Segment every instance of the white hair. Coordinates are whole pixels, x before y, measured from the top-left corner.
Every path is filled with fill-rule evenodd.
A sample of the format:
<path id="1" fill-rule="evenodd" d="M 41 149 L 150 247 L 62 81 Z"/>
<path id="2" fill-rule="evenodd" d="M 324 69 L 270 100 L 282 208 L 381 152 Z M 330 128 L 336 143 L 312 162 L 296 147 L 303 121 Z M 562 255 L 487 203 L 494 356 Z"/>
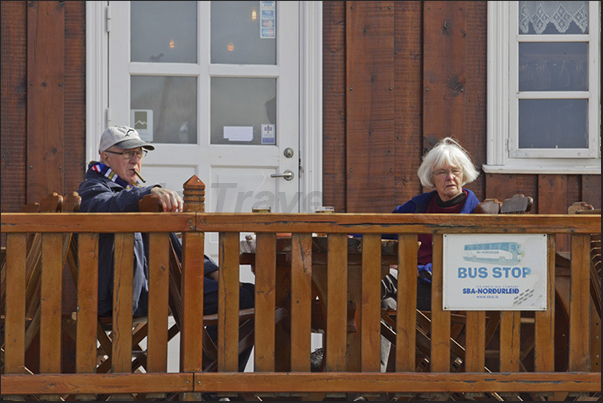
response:
<path id="1" fill-rule="evenodd" d="M 460 144 L 450 137 L 446 137 L 438 142 L 424 157 L 417 173 L 423 186 L 430 188 L 434 188 L 433 176 L 433 172 L 439 168 L 445 165 L 462 169 L 463 173 L 463 186 L 467 183 L 474 181 L 479 175 L 479 171 L 474 166 L 468 153 Z"/>

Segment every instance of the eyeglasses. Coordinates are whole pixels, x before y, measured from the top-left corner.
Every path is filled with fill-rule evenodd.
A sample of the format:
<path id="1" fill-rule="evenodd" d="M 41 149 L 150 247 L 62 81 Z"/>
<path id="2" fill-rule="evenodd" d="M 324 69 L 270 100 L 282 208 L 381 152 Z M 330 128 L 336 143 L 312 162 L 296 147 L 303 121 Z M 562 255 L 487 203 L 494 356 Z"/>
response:
<path id="1" fill-rule="evenodd" d="M 122 152 L 118 152 L 106 150 L 105 152 L 120 155 L 124 158 L 123 159 L 129 160 L 130 159 L 135 155 L 139 158 L 141 159 L 145 157 L 147 155 L 148 151 L 149 150 L 127 150 Z"/>
<path id="2" fill-rule="evenodd" d="M 454 168 L 455 169 L 447 170 L 440 170 L 433 172 L 432 172 L 434 176 L 439 177 L 447 177 L 449 173 L 458 178 L 463 172 L 463 170 L 462 169 Z"/>

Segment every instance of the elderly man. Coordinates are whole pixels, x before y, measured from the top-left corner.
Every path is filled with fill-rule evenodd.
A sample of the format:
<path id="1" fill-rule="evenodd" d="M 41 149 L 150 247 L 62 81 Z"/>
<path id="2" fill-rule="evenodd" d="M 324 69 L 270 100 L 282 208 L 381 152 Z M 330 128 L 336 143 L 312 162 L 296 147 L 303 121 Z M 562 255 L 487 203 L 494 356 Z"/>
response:
<path id="1" fill-rule="evenodd" d="M 158 185 L 142 186 L 140 182 L 144 182 L 140 173 L 143 159 L 149 150 L 154 150 L 155 146 L 142 140 L 135 129 L 125 126 L 114 126 L 109 128 L 102 134 L 99 148 L 100 162 L 93 161 L 89 164 L 85 179 L 80 185 L 78 192 L 82 199 L 79 212 L 139 212 L 138 202 L 146 195 L 155 194 L 161 203 L 165 212 L 174 212 L 183 211 L 183 201 L 176 191 L 164 189 Z M 99 261 L 98 312 L 99 316 L 111 316 L 113 300 L 114 256 L 114 234 L 100 234 L 99 239 Z M 148 240 L 145 234 L 135 233 L 134 244 L 133 315 L 138 316 L 146 316 L 148 312 Z M 218 266 L 206 255 L 204 266 L 205 275 L 204 282 L 204 314 L 217 313 L 218 304 Z M 254 285 L 243 283 L 240 290 L 240 309 L 254 307 Z M 181 258 L 181 242 L 175 235 L 171 234 L 172 243 L 177 254 Z M 244 370 L 250 351 L 242 354 L 241 366 Z M 216 335 L 216 329 L 207 329 L 212 336 Z"/>

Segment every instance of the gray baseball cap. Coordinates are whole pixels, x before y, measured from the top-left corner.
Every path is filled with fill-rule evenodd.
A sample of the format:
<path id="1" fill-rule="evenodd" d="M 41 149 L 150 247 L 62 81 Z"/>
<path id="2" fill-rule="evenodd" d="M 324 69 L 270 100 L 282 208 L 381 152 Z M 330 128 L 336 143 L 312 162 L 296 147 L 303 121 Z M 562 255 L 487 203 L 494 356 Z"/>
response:
<path id="1" fill-rule="evenodd" d="M 126 126 L 112 126 L 105 130 L 102 135 L 100 141 L 99 152 L 103 152 L 113 146 L 119 147 L 123 149 L 131 149 L 141 147 L 148 150 L 153 150 L 155 149 L 154 145 L 146 142 L 141 139 L 138 132 L 133 128 Z"/>

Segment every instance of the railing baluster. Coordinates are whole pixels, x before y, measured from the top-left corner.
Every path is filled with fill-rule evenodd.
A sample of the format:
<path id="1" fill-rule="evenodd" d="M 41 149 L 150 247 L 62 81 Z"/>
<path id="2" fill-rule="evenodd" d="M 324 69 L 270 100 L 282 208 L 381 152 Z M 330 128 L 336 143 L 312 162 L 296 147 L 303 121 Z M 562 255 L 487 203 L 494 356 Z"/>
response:
<path id="1" fill-rule="evenodd" d="M 361 322 L 360 330 L 361 338 L 361 370 L 364 372 L 380 372 L 380 345 L 381 341 L 380 322 L 381 300 L 381 234 L 364 234 L 362 241 L 362 264 L 361 277 L 362 275 Z"/>
<path id="2" fill-rule="evenodd" d="M 221 232 L 219 236 L 219 286 L 218 323 L 218 371 L 223 372 L 236 372 L 238 369 L 238 356 L 239 322 L 238 318 L 239 306 L 239 232 Z"/>
<path id="3" fill-rule="evenodd" d="M 115 236 L 115 250 L 114 255 L 115 259 L 114 270 L 114 286 L 113 317 L 112 326 L 113 338 L 112 361 L 111 365 L 113 373 L 131 373 L 132 339 L 133 307 L 133 263 L 134 233 L 117 233 Z"/>
<path id="4" fill-rule="evenodd" d="M 5 346 L 4 374 L 18 374 L 25 373 L 25 306 L 26 300 L 25 296 L 26 284 L 26 245 L 27 239 L 26 234 L 8 234 L 7 237 L 6 293 Z"/>
<path id="5" fill-rule="evenodd" d="M 590 371 L 590 317 L 589 313 L 590 303 L 590 236 L 582 234 L 571 234 L 571 276 L 570 307 L 570 321 L 569 338 L 570 342 L 569 363 L 569 371 Z"/>
<path id="6" fill-rule="evenodd" d="M 258 233 L 256 237 L 255 286 L 255 338 L 255 355 L 254 368 L 256 372 L 273 372 L 275 368 L 275 325 L 274 321 L 275 301 L 276 257 L 276 235 L 273 233 Z"/>
<path id="7" fill-rule="evenodd" d="M 168 323 L 169 276 L 170 272 L 169 253 L 170 243 L 169 233 L 149 233 L 149 307 L 148 309 L 147 372 L 167 372 Z"/>
<path id="8" fill-rule="evenodd" d="M 416 325 L 417 315 L 416 311 L 417 287 L 417 262 L 418 236 L 415 234 L 400 234 L 398 245 L 398 296 L 397 307 L 405 307 L 408 309 L 398 309 L 396 317 L 396 371 L 399 372 L 415 371 Z"/>
<path id="9" fill-rule="evenodd" d="M 466 372 L 483 372 L 485 363 L 485 311 L 468 311 L 466 314 L 466 347 Z"/>
<path id="10" fill-rule="evenodd" d="M 442 310 L 443 297 L 442 293 L 443 285 L 443 236 L 440 234 L 433 234 L 433 241 L 432 283 L 432 321 L 431 325 L 432 329 L 431 346 L 431 372 L 449 372 L 450 368 L 450 325 L 451 323 L 450 312 Z"/>
<path id="11" fill-rule="evenodd" d="M 484 372 L 485 368 L 486 328 L 486 311 L 466 311 L 466 317 L 465 330 L 466 334 L 465 349 L 465 372 Z M 465 398 L 474 398 L 483 397 L 484 394 L 480 392 L 470 392 L 465 394 Z"/>
<path id="12" fill-rule="evenodd" d="M 42 256 L 40 302 L 40 373 L 61 373 L 61 357 L 62 293 L 62 248 L 63 238 L 61 233 L 44 233 L 42 237 Z M 47 395 L 46 399 L 51 401 L 60 400 L 58 395 Z"/>
<path id="13" fill-rule="evenodd" d="M 501 312 L 500 335 L 500 371 L 505 372 L 516 372 L 520 371 L 520 334 L 521 326 L 520 322 L 521 318 L 521 311 L 505 311 Z"/>
<path id="14" fill-rule="evenodd" d="M 348 277 L 347 250 L 347 238 L 346 234 L 337 234 L 328 234 L 327 292 L 326 346 L 326 364 L 325 368 L 327 372 L 337 372 L 346 370 L 346 348 L 347 310 L 347 291 Z"/>
<path id="15" fill-rule="evenodd" d="M 535 312 L 535 344 L 534 359 L 535 371 L 542 372 L 553 372 L 555 369 L 555 345 L 554 341 L 555 321 L 555 277 L 555 266 L 556 244 L 554 235 L 550 234 L 547 237 L 548 268 L 547 269 L 547 311 Z"/>
<path id="16" fill-rule="evenodd" d="M 77 274 L 78 302 L 77 325 L 76 356 L 76 373 L 91 373 L 95 372 L 97 356 L 96 335 L 97 326 L 98 298 L 98 234 L 93 234 L 83 233 L 78 235 L 78 254 L 79 268 Z"/>
<path id="17" fill-rule="evenodd" d="M 61 318 L 62 308 L 61 304 L 62 290 L 62 234 L 52 233 L 45 233 L 42 237 L 42 261 L 41 284 L 41 312 L 40 335 L 40 371 L 43 373 L 60 373 L 61 369 Z"/>
<path id="18" fill-rule="evenodd" d="M 291 242 L 292 248 L 291 289 L 291 371 L 307 372 L 311 372 L 311 363 L 310 359 L 311 347 L 311 331 L 312 299 L 312 241 L 311 234 L 307 233 L 292 234 Z"/>
<path id="19" fill-rule="evenodd" d="M 99 326 L 97 318 L 98 310 L 98 234 L 92 233 L 82 233 L 78 235 L 73 234 L 69 252 L 70 256 L 69 264 L 74 264 L 73 260 L 77 257 L 77 265 L 73 269 L 77 290 L 76 348 L 76 360 L 75 369 L 77 374 L 96 372 L 97 356 L 97 326 Z M 95 395 L 78 395 L 77 400 L 95 400 Z"/>

